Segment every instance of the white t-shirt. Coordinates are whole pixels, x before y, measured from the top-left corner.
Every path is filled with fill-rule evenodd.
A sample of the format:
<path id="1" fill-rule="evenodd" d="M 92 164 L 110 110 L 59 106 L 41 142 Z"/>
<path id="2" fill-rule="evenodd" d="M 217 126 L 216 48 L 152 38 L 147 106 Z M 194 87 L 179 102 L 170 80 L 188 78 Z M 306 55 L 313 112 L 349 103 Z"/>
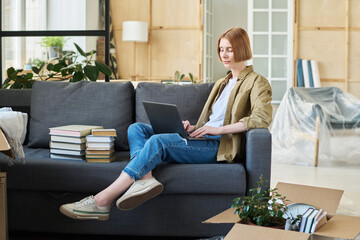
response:
<path id="1" fill-rule="evenodd" d="M 209 120 L 205 125 L 211 126 L 214 127 L 219 127 L 223 126 L 223 123 L 226 110 L 230 94 L 237 81 L 237 78 L 231 78 L 219 97 L 214 104 L 212 109 L 212 113 L 209 118 Z"/>

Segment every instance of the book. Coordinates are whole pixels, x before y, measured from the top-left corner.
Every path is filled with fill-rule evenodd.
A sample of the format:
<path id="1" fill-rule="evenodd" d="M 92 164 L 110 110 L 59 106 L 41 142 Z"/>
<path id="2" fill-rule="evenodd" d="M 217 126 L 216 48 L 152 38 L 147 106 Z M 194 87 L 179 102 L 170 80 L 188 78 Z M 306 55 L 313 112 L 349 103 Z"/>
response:
<path id="1" fill-rule="evenodd" d="M 308 70 L 307 60 L 305 59 L 303 59 L 302 62 L 303 75 L 304 79 L 304 86 L 308 88 L 309 87 L 310 87 L 309 71 Z"/>
<path id="2" fill-rule="evenodd" d="M 113 148 L 114 142 L 87 142 L 86 145 L 86 147 L 91 148 L 99 148 L 110 149 L 112 146 Z"/>
<path id="3" fill-rule="evenodd" d="M 303 87 L 304 85 L 303 76 L 302 61 L 301 59 L 297 59 L 297 86 L 299 87 Z"/>
<path id="4" fill-rule="evenodd" d="M 86 149 L 86 154 L 97 155 L 106 154 L 108 155 L 114 152 L 114 148 L 112 148 L 108 150 L 92 150 Z"/>
<path id="5" fill-rule="evenodd" d="M 307 215 L 307 220 L 304 230 L 305 233 L 310 233 L 311 231 L 311 229 L 315 221 L 315 218 L 319 211 L 318 209 L 314 209 L 310 215 L 308 217 Z"/>
<path id="6" fill-rule="evenodd" d="M 93 129 L 92 131 L 92 135 L 97 136 L 111 136 L 115 137 L 117 136 L 116 131 L 115 129 Z"/>
<path id="7" fill-rule="evenodd" d="M 114 154 L 112 157 L 108 158 L 86 158 L 86 161 L 89 162 L 102 162 L 109 163 L 114 161 L 115 159 L 116 161 L 116 157 Z"/>
<path id="8" fill-rule="evenodd" d="M 86 151 L 112 151 L 110 150 L 114 147 L 112 146 L 110 147 L 88 147 L 87 146 Z"/>
<path id="9" fill-rule="evenodd" d="M 65 155 L 81 156 L 85 155 L 85 151 L 83 150 L 72 150 L 58 149 L 50 148 L 50 153 Z"/>
<path id="10" fill-rule="evenodd" d="M 50 135 L 50 140 L 54 142 L 59 142 L 72 143 L 76 143 L 80 144 L 81 143 L 85 143 L 86 141 L 85 137 L 71 137 L 55 135 Z"/>
<path id="11" fill-rule="evenodd" d="M 86 141 L 89 142 L 112 142 L 114 141 L 114 137 L 112 136 L 99 136 L 89 135 L 87 136 L 86 137 Z"/>
<path id="12" fill-rule="evenodd" d="M 65 125 L 67 126 L 62 126 L 50 128 L 50 135 L 56 135 L 69 136 L 73 136 L 82 137 L 90 134 L 92 130 L 92 129 L 96 129 L 103 128 L 102 126 L 84 125 Z"/>
<path id="13" fill-rule="evenodd" d="M 308 208 L 304 213 L 301 218 L 300 223 L 300 224 L 299 232 L 303 232 L 305 231 L 306 223 L 307 225 L 308 216 L 316 209 L 312 208 Z"/>
<path id="14" fill-rule="evenodd" d="M 50 141 L 50 148 L 64 149 L 69 150 L 85 150 L 85 143 L 80 144 L 68 143 L 54 142 Z"/>
<path id="15" fill-rule="evenodd" d="M 98 154 L 86 154 L 86 158 L 98 159 L 105 158 L 109 158 L 113 156 L 113 154 L 102 154 L 104 155 Z"/>
<path id="16" fill-rule="evenodd" d="M 309 74 L 310 87 L 314 87 L 313 75 L 312 73 L 311 62 L 309 59 L 307 62 Z"/>
<path id="17" fill-rule="evenodd" d="M 317 61 L 315 60 L 311 60 L 312 76 L 313 74 L 314 87 L 321 87 L 320 80 L 318 65 Z"/>
<path id="18" fill-rule="evenodd" d="M 68 155 L 54 154 L 50 154 L 50 158 L 55 159 L 59 159 L 74 160 L 84 160 L 84 157 L 82 156 L 72 156 Z"/>
<path id="19" fill-rule="evenodd" d="M 10 144 L 9 144 L 7 139 L 4 133 L 0 127 L 0 152 L 1 152 L 9 157 L 13 158 L 14 159 L 16 158 L 14 153 L 11 148 Z"/>
<path id="20" fill-rule="evenodd" d="M 315 221 L 311 229 L 311 233 L 314 233 L 316 231 L 327 222 L 327 212 L 322 210 L 321 208 L 320 210 L 316 217 L 315 216 Z"/>

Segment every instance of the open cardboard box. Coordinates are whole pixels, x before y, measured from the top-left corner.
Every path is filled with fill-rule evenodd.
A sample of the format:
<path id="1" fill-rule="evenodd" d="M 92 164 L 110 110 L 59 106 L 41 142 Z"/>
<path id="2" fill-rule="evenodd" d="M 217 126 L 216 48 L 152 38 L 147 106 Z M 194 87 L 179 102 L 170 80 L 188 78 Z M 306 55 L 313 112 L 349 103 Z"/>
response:
<path id="1" fill-rule="evenodd" d="M 285 204 L 296 203 L 305 203 L 313 206 L 319 209 L 323 209 L 328 212 L 328 222 L 318 229 L 313 235 L 311 239 L 327 239 L 320 236 L 331 237 L 328 239 L 354 239 L 360 234 L 360 217 L 356 217 L 340 215 L 336 215 L 336 211 L 340 202 L 340 200 L 343 194 L 343 190 L 332 189 L 285 183 L 279 182 L 276 187 L 278 192 L 284 196 L 290 201 Z M 223 240 L 242 240 L 246 239 L 257 240 L 306 240 L 310 239 L 310 234 L 294 231 L 287 231 L 265 227 L 248 225 L 239 223 L 239 219 L 238 215 L 234 214 L 235 208 L 231 208 L 205 221 L 204 223 L 235 223 L 233 227 Z"/>
<path id="2" fill-rule="evenodd" d="M 15 156 L 11 148 L 11 147 L 8 142 L 4 133 L 0 127 L 0 152 L 1 152 L 10 157 L 15 159 Z"/>

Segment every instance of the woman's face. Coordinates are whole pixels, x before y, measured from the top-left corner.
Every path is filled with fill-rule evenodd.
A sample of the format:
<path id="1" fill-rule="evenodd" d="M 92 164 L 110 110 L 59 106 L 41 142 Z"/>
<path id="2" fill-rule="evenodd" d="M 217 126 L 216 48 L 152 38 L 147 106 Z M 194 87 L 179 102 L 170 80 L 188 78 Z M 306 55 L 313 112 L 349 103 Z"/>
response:
<path id="1" fill-rule="evenodd" d="M 223 38 L 220 41 L 219 47 L 220 51 L 220 56 L 221 60 L 223 63 L 225 68 L 227 69 L 231 69 L 233 66 L 235 62 L 234 61 L 234 56 L 232 47 L 230 43 L 227 39 Z"/>

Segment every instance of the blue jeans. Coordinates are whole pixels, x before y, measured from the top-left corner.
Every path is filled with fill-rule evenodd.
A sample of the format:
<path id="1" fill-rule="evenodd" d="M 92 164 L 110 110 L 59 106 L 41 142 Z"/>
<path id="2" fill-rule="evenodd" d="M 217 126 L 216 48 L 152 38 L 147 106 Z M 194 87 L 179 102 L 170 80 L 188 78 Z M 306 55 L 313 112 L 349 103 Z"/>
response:
<path id="1" fill-rule="evenodd" d="M 154 134 L 152 127 L 150 125 L 142 123 L 134 123 L 128 127 L 128 139 L 130 150 L 131 160 L 123 171 L 135 180 L 141 179 L 146 174 L 152 170 L 158 165 L 162 163 L 168 163 L 172 162 L 181 163 L 195 163 L 199 164 L 204 163 L 217 163 L 217 155 L 219 143 L 218 139 L 211 140 L 189 141 L 180 137 L 178 133 L 166 134 Z"/>

